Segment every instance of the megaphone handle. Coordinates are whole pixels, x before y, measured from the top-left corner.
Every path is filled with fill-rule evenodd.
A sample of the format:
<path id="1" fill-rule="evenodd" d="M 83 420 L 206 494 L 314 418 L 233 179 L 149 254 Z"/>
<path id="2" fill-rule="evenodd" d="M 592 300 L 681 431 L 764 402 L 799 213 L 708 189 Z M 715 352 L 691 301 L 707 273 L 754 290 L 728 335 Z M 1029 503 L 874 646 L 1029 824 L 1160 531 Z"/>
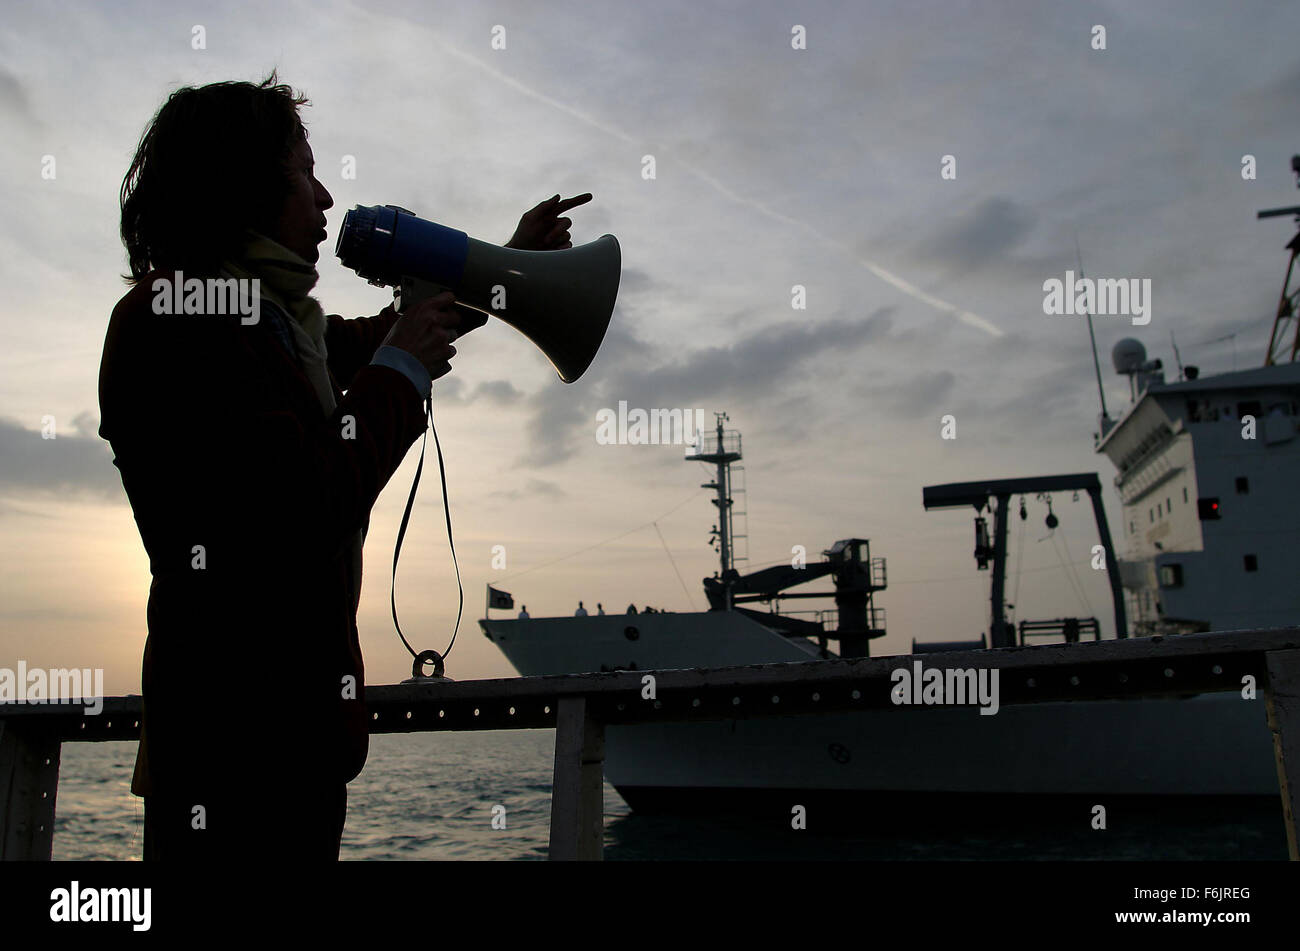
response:
<path id="1" fill-rule="evenodd" d="M 433 297 L 448 289 L 438 284 L 417 278 L 403 276 L 400 288 L 400 297 L 397 302 L 396 309 L 399 314 L 405 314 L 411 306 L 421 300 Z M 440 372 L 434 373 L 435 378 L 450 372 L 451 368 L 449 362 L 445 362 L 438 368 Z"/>
<path id="2" fill-rule="evenodd" d="M 458 329 L 458 337 L 462 337 L 470 331 L 486 324 L 490 315 L 468 305 L 458 302 L 453 305 L 461 317 L 461 323 Z"/>
<path id="3" fill-rule="evenodd" d="M 400 297 L 397 309 L 398 313 L 406 313 L 410 306 L 421 300 L 429 298 L 450 289 L 436 283 L 413 277 L 403 277 L 400 289 Z M 468 305 L 458 302 L 453 305 L 462 318 L 457 336 L 463 336 L 470 331 L 484 325 L 487 321 L 489 315 Z"/>
<path id="4" fill-rule="evenodd" d="M 437 283 L 413 277 L 403 276 L 400 288 L 400 298 L 397 308 L 398 313 L 406 313 L 410 306 L 422 300 L 433 297 L 449 289 Z"/>

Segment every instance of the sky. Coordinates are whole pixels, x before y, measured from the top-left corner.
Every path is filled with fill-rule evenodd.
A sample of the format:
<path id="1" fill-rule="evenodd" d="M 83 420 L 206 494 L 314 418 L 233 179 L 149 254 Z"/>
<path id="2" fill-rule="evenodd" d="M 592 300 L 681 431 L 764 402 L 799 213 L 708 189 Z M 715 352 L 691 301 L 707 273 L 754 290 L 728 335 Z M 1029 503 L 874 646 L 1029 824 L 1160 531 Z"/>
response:
<path id="1" fill-rule="evenodd" d="M 332 246 L 347 208 L 392 202 L 490 243 L 505 243 L 525 209 L 557 192 L 596 196 L 572 214 L 575 245 L 615 233 L 624 259 L 618 304 L 602 349 L 582 380 L 566 386 L 527 339 L 495 320 L 459 343 L 454 372 L 434 385 L 466 611 L 447 670 L 456 680 L 514 674 L 477 627 L 489 582 L 537 616 L 572 614 L 578 603 L 702 610 L 702 578 L 716 570 L 705 471 L 677 446 L 600 445 L 597 411 L 627 406 L 725 411 L 744 440 L 749 569 L 788 560 L 801 544 L 813 561 L 839 537 L 865 537 L 888 564 L 888 632 L 872 653 L 906 653 L 916 641 L 971 639 L 987 628 L 989 575 L 972 561 L 972 510 L 924 512 L 921 487 L 946 481 L 1098 471 L 1115 534 L 1122 539 L 1110 462 L 1092 451 L 1099 398 L 1083 319 L 1043 313 L 1043 283 L 1082 262 L 1089 276 L 1151 280 L 1151 323 L 1107 315 L 1094 324 L 1111 415 L 1126 406 L 1127 384 L 1110 370 L 1110 347 L 1132 336 L 1173 367 L 1171 341 L 1204 375 L 1262 363 L 1292 230 L 1286 218 L 1257 223 L 1255 210 L 1300 202 L 1288 161 L 1300 148 L 1299 6 L 1262 2 L 1040 3 L 616 3 L 47 3 L 6 9 L 0 40 L 0 458 L 0 667 L 103 667 L 108 694 L 138 693 L 149 577 L 148 562 L 98 421 L 97 374 L 108 315 L 125 290 L 117 194 L 142 130 L 176 87 L 278 74 L 313 101 L 304 111 L 319 177 L 334 195 L 316 293 L 328 313 L 373 315 L 390 297 L 339 265 Z M 1095 533 L 1087 500 L 1053 499 L 1062 526 L 1049 538 L 1037 499 L 1021 536 L 1012 528 L 1009 592 L 1019 619 L 1094 613 L 1112 631 L 1105 577 L 1086 564 Z M 403 629 L 417 648 L 446 648 L 458 602 L 436 474 L 427 467 L 403 551 L 397 594 Z M 390 557 L 419 450 L 414 448 L 373 509 L 359 622 L 370 683 L 395 682 L 410 669 L 388 614 Z M 940 435 L 950 414 L 957 438 Z"/>

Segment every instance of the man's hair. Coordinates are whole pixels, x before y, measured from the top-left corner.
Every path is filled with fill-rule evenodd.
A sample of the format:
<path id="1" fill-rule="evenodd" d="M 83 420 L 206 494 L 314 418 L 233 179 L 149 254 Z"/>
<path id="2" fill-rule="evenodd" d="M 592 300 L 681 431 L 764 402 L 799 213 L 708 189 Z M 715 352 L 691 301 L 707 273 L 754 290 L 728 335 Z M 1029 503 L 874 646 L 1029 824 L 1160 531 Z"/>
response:
<path id="1" fill-rule="evenodd" d="M 278 79 L 275 70 L 260 83 L 224 82 L 174 90 L 145 130 L 121 188 L 121 236 L 128 254 L 130 273 L 125 279 L 135 285 L 153 268 L 211 274 L 241 245 L 245 229 L 261 230 L 275 218 L 289 189 L 287 161 L 295 145 L 307 136 L 297 108 L 310 102 Z"/>

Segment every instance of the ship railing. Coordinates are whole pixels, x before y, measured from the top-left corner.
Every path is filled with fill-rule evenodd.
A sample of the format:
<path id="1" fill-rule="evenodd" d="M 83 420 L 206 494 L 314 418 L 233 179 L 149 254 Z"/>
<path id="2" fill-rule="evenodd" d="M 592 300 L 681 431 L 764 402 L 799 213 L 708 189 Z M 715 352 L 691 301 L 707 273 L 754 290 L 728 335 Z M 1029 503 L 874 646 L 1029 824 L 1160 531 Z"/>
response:
<path id="1" fill-rule="evenodd" d="M 870 566 L 871 585 L 874 589 L 881 590 L 887 588 L 887 582 L 886 559 L 883 557 L 875 557 L 871 559 Z"/>
<path id="2" fill-rule="evenodd" d="M 776 612 L 783 616 L 796 617 L 807 617 L 821 624 L 826 631 L 833 632 L 839 628 L 838 609 L 783 610 Z M 874 631 L 886 631 L 886 609 L 882 607 L 869 607 L 867 611 L 867 629 Z"/>
<path id="3" fill-rule="evenodd" d="M 1047 620 L 1021 620 L 1018 625 L 1019 643 L 1024 646 L 1027 637 L 1060 637 L 1066 642 L 1075 642 L 1090 635 L 1091 640 L 1096 641 L 1101 639 L 1100 625 L 1096 617 L 1087 618 L 1062 618 Z"/>
<path id="4" fill-rule="evenodd" d="M 806 617 L 822 625 L 825 630 L 833 631 L 838 623 L 838 613 L 836 609 L 809 609 L 805 610 L 783 610 L 776 612 L 783 616 L 802 618 Z"/>
<path id="5" fill-rule="evenodd" d="M 720 441 L 716 432 L 699 431 L 694 442 L 687 443 L 684 448 L 684 456 L 686 460 L 725 455 L 733 455 L 738 458 L 742 456 L 741 434 L 735 430 L 725 430 Z"/>
<path id="6" fill-rule="evenodd" d="M 366 688 L 372 734 L 534 728 L 556 730 L 549 849 L 551 859 L 601 859 L 603 844 L 603 794 L 605 730 L 609 726 L 871 712 L 888 716 L 928 715 L 922 708 L 895 705 L 896 669 L 912 670 L 913 654 L 703 669 L 627 671 L 455 682 L 410 683 Z M 1254 683 L 1272 734 L 1290 858 L 1300 860 L 1296 822 L 1300 811 L 1300 627 L 925 654 L 929 668 L 998 670 L 998 707 L 1029 703 L 1179 696 L 1194 693 L 1243 690 L 1243 684 Z M 61 744 L 68 742 L 137 739 L 141 714 L 139 696 L 105 698 L 97 715 L 81 704 L 0 704 L 0 859 L 51 859 Z"/>

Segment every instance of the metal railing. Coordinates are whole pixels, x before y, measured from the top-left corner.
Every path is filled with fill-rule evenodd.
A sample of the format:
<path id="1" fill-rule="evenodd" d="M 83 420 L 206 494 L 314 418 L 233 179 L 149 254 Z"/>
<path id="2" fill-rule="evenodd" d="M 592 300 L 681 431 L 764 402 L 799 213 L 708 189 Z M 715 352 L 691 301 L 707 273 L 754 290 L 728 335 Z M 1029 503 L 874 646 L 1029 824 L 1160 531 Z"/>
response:
<path id="1" fill-rule="evenodd" d="M 673 722 L 890 710 L 892 716 L 920 715 L 891 701 L 892 671 L 912 666 L 911 654 L 882 657 L 699 669 L 597 673 L 475 681 L 367 687 L 372 733 L 545 728 L 556 729 L 550 841 L 551 859 L 600 859 L 602 849 L 604 733 L 606 725 Z M 1296 817 L 1300 809 L 1300 627 L 926 654 L 927 667 L 999 669 L 1001 705 L 1056 701 L 1171 696 L 1241 689 L 1242 677 L 1253 676 L 1262 691 L 1273 736 L 1290 857 L 1298 861 Z M 37 705 L 0 704 L 0 859 L 47 859 L 51 858 L 61 743 L 129 739 L 139 736 L 140 697 L 105 698 L 102 713 L 91 716 L 81 704 Z"/>
<path id="2" fill-rule="evenodd" d="M 715 431 L 701 431 L 696 442 L 687 444 L 684 449 L 684 457 L 688 460 L 704 457 L 713 457 L 723 455 L 734 455 L 738 458 L 742 456 L 742 444 L 740 432 L 733 430 L 724 431 L 723 437 L 720 441 Z"/>

